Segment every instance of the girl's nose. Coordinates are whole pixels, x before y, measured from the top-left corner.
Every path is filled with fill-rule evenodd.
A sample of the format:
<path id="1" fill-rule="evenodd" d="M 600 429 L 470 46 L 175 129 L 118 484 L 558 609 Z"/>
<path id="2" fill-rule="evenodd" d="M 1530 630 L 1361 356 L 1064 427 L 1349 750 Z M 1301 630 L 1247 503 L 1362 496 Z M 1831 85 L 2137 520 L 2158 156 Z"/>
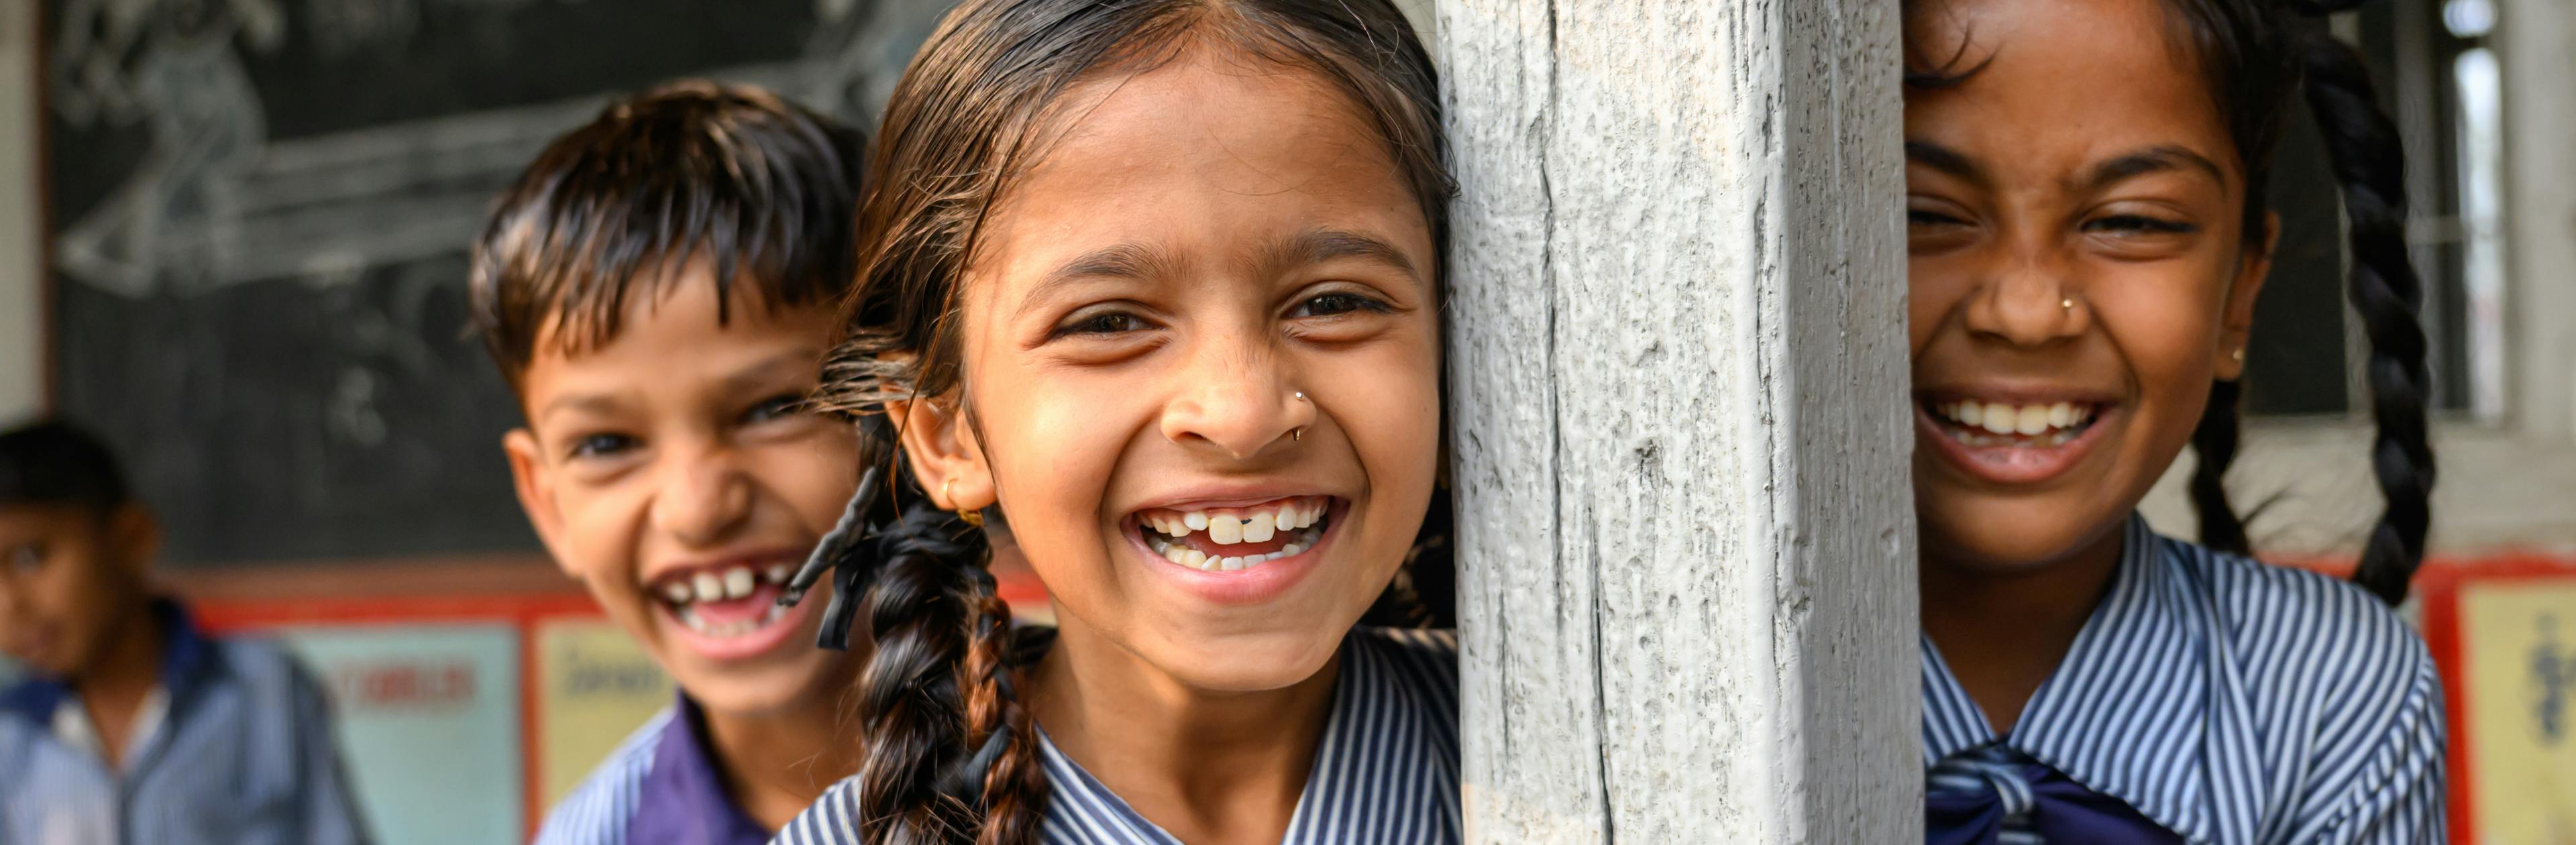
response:
<path id="1" fill-rule="evenodd" d="M 691 547 L 708 547 L 720 544 L 739 528 L 749 513 L 752 496 L 751 484 L 732 450 L 706 447 L 675 458 L 665 470 L 649 514 L 656 528 Z"/>
<path id="2" fill-rule="evenodd" d="M 1238 344 L 1218 344 L 1226 348 L 1209 349 L 1193 357 L 1192 365 L 1176 376 L 1182 383 L 1164 409 L 1161 424 L 1165 437 L 1186 447 L 1216 453 L 1235 460 L 1249 459 L 1290 442 L 1317 418 L 1314 403 L 1269 350 Z"/>
<path id="3" fill-rule="evenodd" d="M 2078 287 L 2068 282 L 2068 273 L 2048 262 L 2023 261 L 1995 273 L 1970 296 L 1964 317 L 1966 328 L 1973 333 L 2021 346 L 2042 346 L 2079 336 L 2089 328 L 2091 312 Z"/>

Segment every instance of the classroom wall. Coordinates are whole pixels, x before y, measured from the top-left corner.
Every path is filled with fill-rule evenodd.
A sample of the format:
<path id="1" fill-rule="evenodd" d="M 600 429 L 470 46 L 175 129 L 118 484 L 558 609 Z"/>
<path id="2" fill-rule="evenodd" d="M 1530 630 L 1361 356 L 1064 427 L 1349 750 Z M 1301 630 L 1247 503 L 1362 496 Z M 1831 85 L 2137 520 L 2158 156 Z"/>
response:
<path id="1" fill-rule="evenodd" d="M 42 261 L 37 139 L 36 6 L 32 3 L 0 3 L 0 421 L 14 420 L 39 410 L 43 403 Z"/>

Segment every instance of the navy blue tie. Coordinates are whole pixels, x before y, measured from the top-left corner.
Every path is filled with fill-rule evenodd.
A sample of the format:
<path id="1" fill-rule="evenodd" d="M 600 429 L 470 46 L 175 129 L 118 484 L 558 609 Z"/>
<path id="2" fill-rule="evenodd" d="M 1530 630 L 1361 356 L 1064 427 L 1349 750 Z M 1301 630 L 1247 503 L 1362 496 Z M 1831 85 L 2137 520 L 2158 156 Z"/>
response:
<path id="1" fill-rule="evenodd" d="M 2126 803 L 2083 786 L 2053 768 L 1999 745 L 1988 745 L 1943 759 L 1927 776 L 1927 845 L 2108 845 L 2183 843 L 2184 838 L 2144 817 Z"/>

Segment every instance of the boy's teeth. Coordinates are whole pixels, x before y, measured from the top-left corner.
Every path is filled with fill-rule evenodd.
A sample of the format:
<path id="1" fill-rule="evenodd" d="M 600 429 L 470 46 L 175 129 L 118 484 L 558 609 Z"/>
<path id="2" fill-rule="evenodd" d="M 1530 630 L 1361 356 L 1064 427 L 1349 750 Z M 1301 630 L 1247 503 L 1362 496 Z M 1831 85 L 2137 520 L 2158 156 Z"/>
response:
<path id="1" fill-rule="evenodd" d="M 723 579 L 726 599 L 737 599 L 749 596 L 756 585 L 756 576 L 748 567 L 734 567 L 724 572 Z"/>

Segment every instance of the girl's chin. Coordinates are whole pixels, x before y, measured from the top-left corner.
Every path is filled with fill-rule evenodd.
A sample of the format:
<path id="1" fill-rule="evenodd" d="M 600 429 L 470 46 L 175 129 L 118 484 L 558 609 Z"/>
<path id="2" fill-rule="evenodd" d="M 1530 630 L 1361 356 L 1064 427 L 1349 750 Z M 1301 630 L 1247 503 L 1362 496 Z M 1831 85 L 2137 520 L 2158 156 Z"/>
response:
<path id="1" fill-rule="evenodd" d="M 1167 637 L 1156 648 L 1135 650 L 1163 673 L 1197 690 L 1226 693 L 1254 693 L 1281 690 L 1312 679 L 1337 653 L 1347 627 L 1343 631 L 1325 632 L 1313 628 L 1249 633 Z"/>

